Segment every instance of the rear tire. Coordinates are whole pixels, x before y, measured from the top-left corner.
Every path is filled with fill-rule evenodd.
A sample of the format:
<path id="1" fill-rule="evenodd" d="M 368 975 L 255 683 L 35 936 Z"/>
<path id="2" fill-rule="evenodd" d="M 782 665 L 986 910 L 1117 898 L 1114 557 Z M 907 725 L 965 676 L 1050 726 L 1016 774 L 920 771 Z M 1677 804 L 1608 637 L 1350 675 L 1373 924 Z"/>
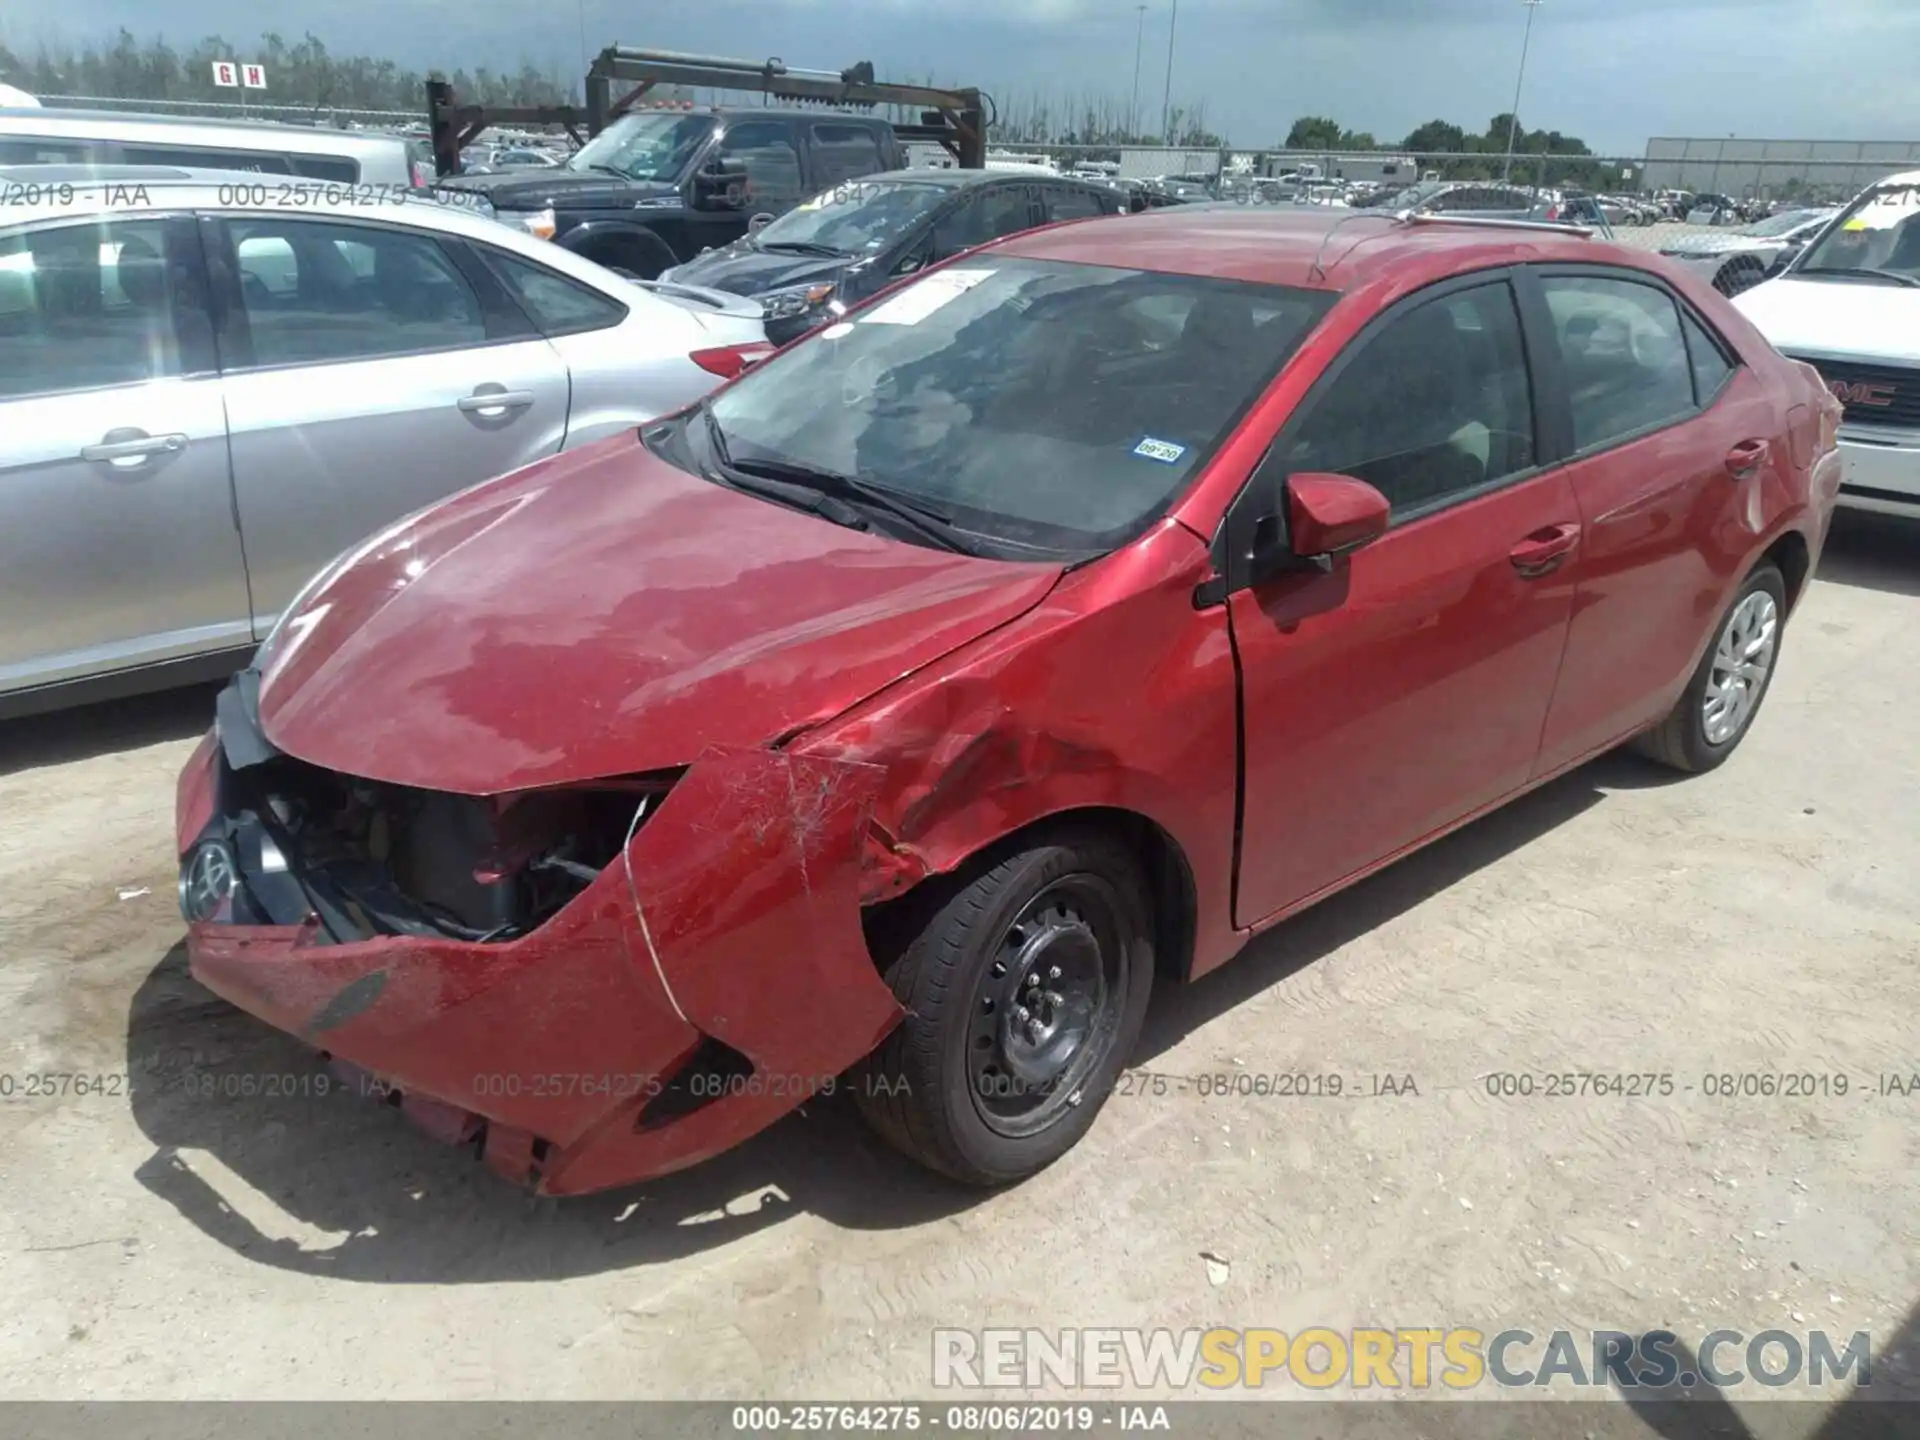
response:
<path id="1" fill-rule="evenodd" d="M 1751 727 L 1776 671 L 1787 606 L 1782 572 L 1768 560 L 1750 572 L 1716 627 L 1713 639 L 1677 704 L 1663 721 L 1631 742 L 1636 753 L 1685 773 L 1704 773 L 1726 762 Z"/>
<path id="2" fill-rule="evenodd" d="M 885 974 L 907 1017 L 852 1076 L 856 1104 L 872 1127 L 893 1146 L 938 1172 L 966 1183 L 990 1187 L 1023 1179 L 1057 1160 L 1087 1132 L 1139 1039 L 1154 971 L 1148 883 L 1133 852 L 1113 836 L 1085 825 L 1065 825 L 1035 838 L 952 892 L 924 924 Z"/>

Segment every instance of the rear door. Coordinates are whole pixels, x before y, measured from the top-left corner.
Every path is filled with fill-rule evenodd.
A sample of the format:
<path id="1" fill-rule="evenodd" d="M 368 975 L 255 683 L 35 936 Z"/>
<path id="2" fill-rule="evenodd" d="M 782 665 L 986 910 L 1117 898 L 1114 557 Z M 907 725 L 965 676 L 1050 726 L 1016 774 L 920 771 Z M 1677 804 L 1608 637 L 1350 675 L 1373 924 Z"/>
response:
<path id="1" fill-rule="evenodd" d="M 426 229 L 280 213 L 259 216 L 227 215 L 208 221 L 209 240 L 230 297 L 221 339 L 235 490 L 252 585 L 254 624 L 262 632 L 308 577 L 337 553 L 393 520 L 448 494 L 557 452 L 567 431 L 571 387 L 566 364 L 482 266 L 461 264 L 459 246 Z"/>
<path id="2" fill-rule="evenodd" d="M 1476 276 L 1422 293 L 1375 322 L 1336 360 L 1280 435 L 1242 502 L 1268 510 L 1289 475 L 1325 471 L 1363 479 L 1387 496 L 1394 516 L 1387 534 L 1326 574 L 1307 569 L 1236 591 L 1229 600 L 1233 640 L 1242 676 L 1244 791 L 1236 923 L 1248 926 L 1290 909 L 1516 790 L 1530 777 L 1569 624 L 1579 516 L 1566 476 L 1540 468 L 1527 354 L 1508 278 Z M 1250 549 L 1250 536 L 1230 532 L 1233 554 Z"/>
<path id="3" fill-rule="evenodd" d="M 1545 267 L 1522 275 L 1529 296 L 1530 340 L 1538 356 L 1583 528 L 1583 556 L 1566 659 L 1543 737 L 1539 768 L 1552 771 L 1664 716 L 1683 687 L 1744 563 L 1767 508 L 1786 492 L 1784 427 L 1765 385 L 1687 304 L 1644 273 L 1611 267 Z"/>
<path id="4" fill-rule="evenodd" d="M 127 217 L 29 224 L 0 236 L 0 601 L 0 693 L 250 643 L 246 578 L 230 487 L 227 437 L 195 227 L 189 218 Z"/>

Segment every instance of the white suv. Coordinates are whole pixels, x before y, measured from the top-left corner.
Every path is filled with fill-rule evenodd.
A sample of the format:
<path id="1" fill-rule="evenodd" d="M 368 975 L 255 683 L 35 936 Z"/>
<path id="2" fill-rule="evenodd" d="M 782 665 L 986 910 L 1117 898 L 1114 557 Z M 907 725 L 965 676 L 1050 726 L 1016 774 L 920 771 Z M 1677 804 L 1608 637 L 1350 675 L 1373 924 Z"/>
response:
<path id="1" fill-rule="evenodd" d="M 1840 436 L 1844 467 L 1839 504 L 1860 509 L 1920 517 L 1920 173 L 1892 175 L 1863 193 L 1783 275 L 1738 295 L 1733 302 L 1781 352 L 1814 365 L 1846 408 Z"/>

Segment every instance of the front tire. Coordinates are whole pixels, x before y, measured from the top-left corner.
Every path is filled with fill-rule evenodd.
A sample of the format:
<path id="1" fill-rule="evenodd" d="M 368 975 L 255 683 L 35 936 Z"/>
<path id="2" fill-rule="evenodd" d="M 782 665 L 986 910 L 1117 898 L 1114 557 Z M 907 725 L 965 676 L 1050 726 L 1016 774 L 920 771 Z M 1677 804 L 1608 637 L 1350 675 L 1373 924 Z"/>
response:
<path id="1" fill-rule="evenodd" d="M 1769 560 L 1751 572 L 1722 617 L 1712 641 L 1679 701 L 1662 723 L 1633 741 L 1633 748 L 1650 759 L 1687 773 L 1702 773 L 1719 767 L 1741 743 L 1759 710 L 1776 669 L 1787 606 L 1783 573 Z"/>
<path id="2" fill-rule="evenodd" d="M 1139 1039 L 1154 971 L 1148 886 L 1135 855 L 1114 837 L 1086 826 L 1061 826 L 990 866 L 946 897 L 885 973 L 907 1016 L 853 1077 L 856 1105 L 887 1141 L 930 1168 L 967 1183 L 990 1187 L 1026 1178 L 1065 1154 L 1089 1128 Z"/>

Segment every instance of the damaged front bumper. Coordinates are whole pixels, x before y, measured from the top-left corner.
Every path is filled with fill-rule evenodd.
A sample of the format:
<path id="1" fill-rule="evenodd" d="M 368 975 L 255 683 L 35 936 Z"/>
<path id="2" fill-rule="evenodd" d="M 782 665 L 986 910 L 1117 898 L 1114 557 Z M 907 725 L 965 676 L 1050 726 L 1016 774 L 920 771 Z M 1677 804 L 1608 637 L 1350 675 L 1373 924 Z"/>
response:
<path id="1" fill-rule="evenodd" d="M 707 753 L 636 817 L 619 852 L 552 913 L 526 929 L 450 934 L 303 886 L 307 913 L 290 914 L 284 884 L 301 884 L 298 842 L 271 811 L 250 808 L 249 769 L 288 762 L 259 736 L 243 684 L 222 696 L 220 725 L 197 748 L 179 782 L 176 819 L 183 888 L 192 974 L 210 990 L 366 1077 L 382 1095 L 441 1138 L 473 1143 L 497 1173 L 551 1195 L 578 1194 L 673 1172 L 727 1149 L 793 1109 L 874 1048 L 902 1015 L 874 968 L 860 926 L 862 858 L 878 771 L 869 767 L 757 750 Z M 373 911 L 389 934 L 345 927 Z"/>

